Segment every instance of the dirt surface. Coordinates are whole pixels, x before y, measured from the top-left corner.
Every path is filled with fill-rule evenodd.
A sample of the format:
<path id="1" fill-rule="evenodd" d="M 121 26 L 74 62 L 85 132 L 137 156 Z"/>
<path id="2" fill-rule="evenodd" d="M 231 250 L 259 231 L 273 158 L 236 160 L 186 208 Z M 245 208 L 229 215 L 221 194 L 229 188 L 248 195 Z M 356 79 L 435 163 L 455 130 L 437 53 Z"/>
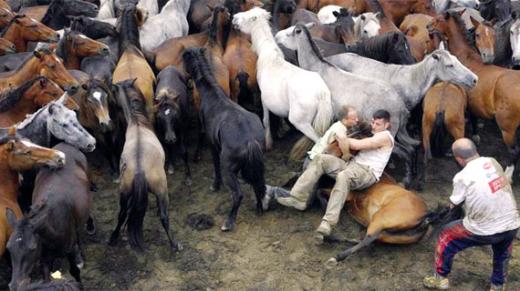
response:
<path id="1" fill-rule="evenodd" d="M 323 213 L 317 206 L 303 212 L 274 205 L 261 217 L 255 213 L 253 192 L 248 185 L 241 184 L 246 194 L 239 212 L 236 230 L 230 233 L 221 232 L 220 227 L 230 206 L 229 194 L 225 189 L 213 194 L 209 189 L 214 173 L 209 153 L 206 149 L 200 162 L 192 165 L 193 183 L 190 188 L 184 184 L 183 164 L 177 162 L 175 175 L 169 176 L 170 215 L 171 227 L 184 249 L 178 253 L 171 253 L 157 214 L 154 197 L 150 197 L 149 208 L 145 219 L 144 236 L 147 248 L 145 254 L 138 254 L 129 248 L 125 235 L 116 247 L 108 247 L 107 241 L 115 225 L 118 208 L 117 188 L 104 162 L 89 157 L 99 191 L 95 195 L 94 214 L 99 232 L 93 236 L 83 235 L 85 248 L 86 265 L 81 274 L 85 289 L 90 290 L 423 290 L 422 278 L 432 272 L 434 240 L 432 236 L 416 244 L 402 246 L 375 244 L 361 251 L 329 271 L 323 266 L 326 260 L 344 249 L 346 245 L 315 245 L 313 235 Z M 453 290 L 489 290 L 488 282 L 492 267 L 492 252 L 490 246 L 465 250 L 456 257 L 450 281 Z M 451 179 L 458 169 L 452 158 L 447 157 L 431 162 L 426 187 L 419 195 L 424 198 L 431 209 L 440 202 L 446 202 L 451 190 Z M 269 184 L 279 185 L 284 183 L 300 169 L 301 164 L 285 161 L 294 136 L 275 142 L 275 150 L 266 153 L 266 179 Z M 504 161 L 505 150 L 494 124 L 490 122 L 485 125 L 480 152 L 484 155 L 498 156 L 499 161 Z M 364 236 L 364 229 L 343 213 L 338 229 L 340 233 L 353 239 Z M 520 290 L 520 261 L 517 254 L 509 263 L 509 290 Z M 213 218 L 215 225 L 207 230 L 196 230 L 187 224 L 195 214 L 206 214 Z M 10 277 L 8 263 L 3 259 L 0 263 L 0 289 L 6 289 Z M 60 271 L 68 277 L 67 266 L 64 262 Z M 516 252 L 520 251 L 520 243 L 517 239 L 513 245 Z M 520 188 L 515 185 L 516 198 L 520 201 Z M 398 163 L 391 173 L 400 173 Z M 517 186 L 520 182 L 517 173 L 515 181 Z"/>

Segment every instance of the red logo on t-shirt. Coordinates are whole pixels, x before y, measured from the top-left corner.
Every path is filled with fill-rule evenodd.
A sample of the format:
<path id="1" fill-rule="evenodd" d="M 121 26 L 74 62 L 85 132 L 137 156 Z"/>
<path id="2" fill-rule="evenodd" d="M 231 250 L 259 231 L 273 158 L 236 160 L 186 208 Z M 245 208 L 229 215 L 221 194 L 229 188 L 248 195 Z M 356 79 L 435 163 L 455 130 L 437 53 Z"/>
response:
<path id="1" fill-rule="evenodd" d="M 491 168 L 492 166 L 493 165 L 489 162 L 487 162 L 483 164 L 483 168 L 486 169 L 486 170 Z"/>
<path id="2" fill-rule="evenodd" d="M 489 182 L 488 183 L 489 186 L 492 193 L 494 193 L 507 185 L 507 181 L 505 177 L 501 176 L 499 177 L 498 177 Z"/>

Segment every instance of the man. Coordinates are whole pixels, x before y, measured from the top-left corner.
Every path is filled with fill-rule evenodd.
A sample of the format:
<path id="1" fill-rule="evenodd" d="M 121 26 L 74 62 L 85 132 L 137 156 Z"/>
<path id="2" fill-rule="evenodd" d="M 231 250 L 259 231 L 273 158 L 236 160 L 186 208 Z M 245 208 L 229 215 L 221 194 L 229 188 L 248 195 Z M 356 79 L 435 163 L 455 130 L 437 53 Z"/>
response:
<path id="1" fill-rule="evenodd" d="M 455 141 L 451 148 L 458 164 L 464 168 L 453 178 L 453 190 L 450 200 L 452 207 L 464 203 L 465 216 L 463 220 L 458 220 L 450 223 L 445 226 L 439 236 L 435 250 L 435 274 L 424 278 L 424 285 L 429 288 L 440 289 L 449 289 L 449 283 L 447 276 L 450 272 L 454 256 L 460 251 L 473 246 L 492 245 L 493 253 L 493 272 L 491 278 L 491 290 L 505 290 L 505 286 L 508 261 L 511 256 L 513 240 L 520 226 L 520 218 L 510 183 L 502 168 L 495 159 L 488 157 L 480 157 L 473 142 L 465 137 Z"/>
<path id="2" fill-rule="evenodd" d="M 374 136 L 360 140 L 337 137 L 339 144 L 348 143 L 351 149 L 360 151 L 352 160 L 346 161 L 333 155 L 323 154 L 317 154 L 290 191 L 277 187 L 267 187 L 265 202 L 267 202 L 274 196 L 279 204 L 295 208 L 299 210 L 305 210 L 310 197 L 315 190 L 318 181 L 324 173 L 336 179 L 336 183 L 330 195 L 325 215 L 317 231 L 317 237 L 321 242 L 324 236 L 330 235 L 332 226 L 336 225 L 342 208 L 350 191 L 367 188 L 378 181 L 390 157 L 394 144 L 393 136 L 388 130 L 390 123 L 390 113 L 385 110 L 379 110 L 374 113 L 371 125 Z"/>
<path id="3" fill-rule="evenodd" d="M 323 153 L 326 149 L 334 140 L 338 140 L 339 145 L 343 153 L 349 153 L 349 146 L 347 142 L 347 129 L 357 125 L 359 121 L 357 113 L 354 107 L 348 106 L 343 106 L 337 115 L 338 119 L 336 123 L 332 124 L 326 132 L 307 154 L 307 156 L 304 161 L 303 170 L 305 170 L 310 162 L 312 161 L 317 154 Z"/>

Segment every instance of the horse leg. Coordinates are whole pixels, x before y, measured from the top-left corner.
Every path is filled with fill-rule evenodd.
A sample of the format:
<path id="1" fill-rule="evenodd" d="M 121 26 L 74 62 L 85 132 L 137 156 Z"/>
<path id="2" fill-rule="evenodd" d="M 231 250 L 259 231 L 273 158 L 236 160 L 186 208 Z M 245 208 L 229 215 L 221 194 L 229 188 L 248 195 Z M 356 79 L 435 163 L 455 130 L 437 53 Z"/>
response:
<path id="1" fill-rule="evenodd" d="M 296 127 L 296 128 L 315 143 L 318 142 L 319 138 L 320 138 L 312 126 L 310 120 L 308 120 L 308 114 L 306 114 L 302 111 L 297 110 L 293 110 L 289 112 L 288 120 Z"/>
<path id="2" fill-rule="evenodd" d="M 162 225 L 169 240 L 170 244 L 170 246 L 174 252 L 182 250 L 182 246 L 176 241 L 174 236 L 170 229 L 169 217 L 168 210 L 168 194 L 167 192 L 165 193 L 160 193 L 156 195 L 157 201 L 157 207 L 160 213 L 160 220 Z"/>
<path id="3" fill-rule="evenodd" d="M 238 169 L 238 165 L 233 165 L 229 159 L 223 159 L 224 169 L 224 177 L 226 184 L 229 188 L 231 192 L 232 207 L 225 222 L 221 228 L 222 231 L 232 231 L 234 228 L 237 215 L 241 202 L 243 198 L 243 193 L 241 192 L 239 182 L 237 177 Z"/>
<path id="4" fill-rule="evenodd" d="M 124 193 L 120 193 L 120 211 L 118 215 L 118 223 L 115 229 L 111 235 L 109 242 L 109 245 L 114 246 L 117 242 L 120 233 L 120 229 L 127 219 L 127 209 L 128 195 Z"/>
<path id="5" fill-rule="evenodd" d="M 413 153 L 411 152 L 410 148 L 399 142 L 395 142 L 394 153 L 395 153 L 404 160 L 405 164 L 405 174 L 400 184 L 401 184 L 407 189 L 409 189 L 411 183 L 412 177 L 413 158 L 412 157 Z"/>
<path id="6" fill-rule="evenodd" d="M 468 111 L 468 115 L 472 131 L 472 136 L 471 138 L 476 145 L 479 146 L 480 144 L 480 137 L 478 134 L 478 117 L 469 110 Z"/>
<path id="7" fill-rule="evenodd" d="M 175 155 L 174 154 L 174 150 L 173 145 L 167 145 L 165 148 L 166 170 L 169 175 L 170 175 L 174 174 L 174 159 Z"/>
<path id="8" fill-rule="evenodd" d="M 185 166 L 185 183 L 188 187 L 189 186 L 192 184 L 192 179 L 191 172 L 188 161 L 188 152 L 186 148 L 185 139 L 184 135 L 181 139 L 179 146 L 180 153 L 183 158 Z"/>
<path id="9" fill-rule="evenodd" d="M 432 159 L 430 139 L 432 128 L 432 119 L 426 119 L 426 115 L 423 115 L 422 127 L 423 147 L 424 151 L 423 162 L 423 169 L 419 178 L 419 182 L 417 186 L 418 190 L 422 190 L 426 181 L 428 163 Z"/>
<path id="10" fill-rule="evenodd" d="M 69 270 L 70 274 L 74 277 L 76 281 L 81 283 L 80 272 L 80 270 L 76 264 L 75 256 L 74 252 L 69 254 L 68 253 L 67 257 L 69 264 Z"/>
<path id="11" fill-rule="evenodd" d="M 211 151 L 213 160 L 214 168 L 214 176 L 215 174 L 214 180 L 212 186 L 210 186 L 210 191 L 211 189 L 214 193 L 220 190 L 221 182 L 222 184 L 222 179 L 220 161 L 220 156 L 218 150 L 215 146 L 212 146 Z"/>
<path id="12" fill-rule="evenodd" d="M 201 160 L 201 151 L 203 147 L 204 143 L 205 129 L 204 122 L 200 113 L 199 114 L 199 124 L 200 126 L 198 140 L 196 150 L 193 159 L 196 162 Z"/>
<path id="13" fill-rule="evenodd" d="M 44 250 L 42 254 L 42 260 L 41 258 L 42 268 L 42 273 L 44 282 L 50 282 L 51 277 L 50 274 L 53 266 L 54 258 L 46 253 L 48 252 Z"/>
<path id="14" fill-rule="evenodd" d="M 267 107 L 263 101 L 262 100 L 263 116 L 263 122 L 265 134 L 266 149 L 267 151 L 272 149 L 273 142 L 271 132 L 270 126 L 269 111 Z"/>
<path id="15" fill-rule="evenodd" d="M 354 246 L 340 253 L 333 258 L 331 258 L 326 262 L 326 266 L 327 268 L 331 268 L 337 265 L 338 263 L 339 262 L 344 260 L 351 255 L 356 252 L 363 248 L 368 246 L 373 242 L 379 237 L 380 232 L 377 232 L 377 233 L 370 235 L 367 234 L 363 240 L 361 242 Z"/>

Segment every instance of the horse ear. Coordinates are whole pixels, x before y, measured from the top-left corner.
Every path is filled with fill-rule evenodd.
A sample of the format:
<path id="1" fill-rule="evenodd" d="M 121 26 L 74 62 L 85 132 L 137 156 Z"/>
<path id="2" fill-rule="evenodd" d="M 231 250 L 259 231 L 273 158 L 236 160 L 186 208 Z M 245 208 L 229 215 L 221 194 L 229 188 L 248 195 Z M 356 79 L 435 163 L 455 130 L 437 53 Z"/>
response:
<path id="1" fill-rule="evenodd" d="M 337 19 L 340 15 L 341 14 L 337 11 L 334 11 L 332 12 L 333 16 L 335 16 Z"/>
<path id="2" fill-rule="evenodd" d="M 39 50 L 35 50 L 33 53 L 34 56 L 41 59 L 43 55 Z"/>
<path id="3" fill-rule="evenodd" d="M 6 151 L 8 152 L 12 152 L 15 148 L 15 141 L 13 140 L 9 140 L 6 144 Z"/>
<path id="4" fill-rule="evenodd" d="M 65 103 L 68 98 L 68 94 L 65 92 L 57 101 L 57 103 L 64 104 L 65 104 Z"/>
<path id="5" fill-rule="evenodd" d="M 11 208 L 7 208 L 6 210 L 6 214 L 7 220 L 10 226 L 14 229 L 16 227 L 16 223 L 17 221 L 16 216 L 14 212 Z"/>
<path id="6" fill-rule="evenodd" d="M 392 39 L 395 44 L 399 39 L 400 34 L 398 33 L 394 33 Z"/>
<path id="7" fill-rule="evenodd" d="M 376 12 L 374 15 L 379 19 L 381 19 L 383 16 L 381 12 Z"/>
<path id="8" fill-rule="evenodd" d="M 419 28 L 415 25 L 410 26 L 408 29 L 407 29 L 404 31 L 405 35 L 412 37 L 417 33 L 418 29 Z"/>
<path id="9" fill-rule="evenodd" d="M 441 41 L 439 45 L 439 48 L 438 49 L 446 50 L 445 44 L 444 41 Z"/>
<path id="10" fill-rule="evenodd" d="M 512 19 L 515 20 L 518 18 L 518 13 L 515 11 L 513 11 L 511 15 Z"/>
<path id="11" fill-rule="evenodd" d="M 132 87 L 134 85 L 137 79 L 138 78 L 135 78 L 131 80 Z"/>

